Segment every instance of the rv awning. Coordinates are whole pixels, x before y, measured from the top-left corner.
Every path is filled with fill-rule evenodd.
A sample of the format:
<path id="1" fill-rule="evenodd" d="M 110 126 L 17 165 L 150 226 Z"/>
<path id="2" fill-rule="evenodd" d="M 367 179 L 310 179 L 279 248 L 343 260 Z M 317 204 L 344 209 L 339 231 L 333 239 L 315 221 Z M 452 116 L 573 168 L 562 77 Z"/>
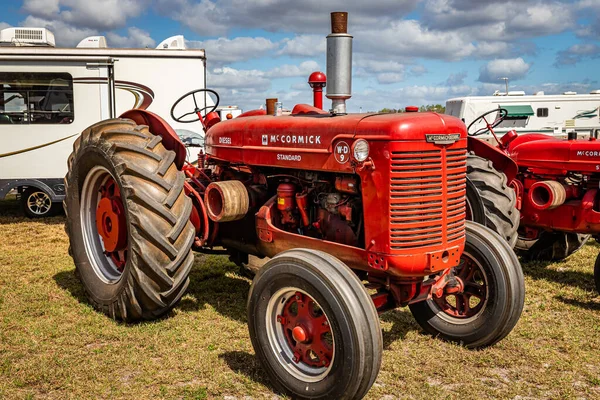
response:
<path id="1" fill-rule="evenodd" d="M 500 105 L 500 108 L 506 109 L 508 113 L 507 117 L 528 117 L 534 115 L 533 108 L 529 105 Z"/>

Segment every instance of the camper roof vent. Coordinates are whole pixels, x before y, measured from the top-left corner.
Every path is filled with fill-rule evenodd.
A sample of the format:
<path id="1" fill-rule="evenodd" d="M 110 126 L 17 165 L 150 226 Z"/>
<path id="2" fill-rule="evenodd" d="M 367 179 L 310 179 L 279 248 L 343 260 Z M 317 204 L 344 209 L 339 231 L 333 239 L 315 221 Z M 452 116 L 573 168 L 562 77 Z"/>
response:
<path id="1" fill-rule="evenodd" d="M 574 91 L 567 91 L 562 94 L 564 95 L 575 95 L 578 93 Z"/>
<path id="2" fill-rule="evenodd" d="M 508 94 L 508 96 L 524 96 L 525 94 L 525 92 L 523 91 L 509 91 Z"/>
<path id="3" fill-rule="evenodd" d="M 543 91 L 539 91 L 535 93 L 535 95 L 540 96 L 546 95 L 545 94 L 545 92 Z"/>
<path id="4" fill-rule="evenodd" d="M 55 41 L 54 34 L 50 31 L 44 28 L 24 28 L 10 27 L 12 28 L 7 28 L 0 31 L 0 44 L 14 46 L 42 46 L 55 47 Z"/>
<path id="5" fill-rule="evenodd" d="M 80 48 L 107 48 L 107 44 L 106 39 L 104 36 L 90 36 L 80 41 L 78 45 L 75 47 Z"/>
<path id="6" fill-rule="evenodd" d="M 600 90 L 594 90 L 590 91 L 590 94 L 596 95 L 600 94 Z"/>
<path id="7" fill-rule="evenodd" d="M 185 41 L 183 35 L 177 35 L 168 38 L 162 41 L 156 48 L 157 49 L 186 49 Z"/>

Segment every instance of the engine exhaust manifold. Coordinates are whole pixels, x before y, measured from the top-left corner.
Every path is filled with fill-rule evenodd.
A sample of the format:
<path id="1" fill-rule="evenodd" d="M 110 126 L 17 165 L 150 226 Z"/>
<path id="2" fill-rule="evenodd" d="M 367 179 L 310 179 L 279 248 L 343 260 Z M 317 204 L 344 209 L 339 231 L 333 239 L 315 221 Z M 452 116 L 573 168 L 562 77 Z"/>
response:
<path id="1" fill-rule="evenodd" d="M 208 185 L 204 196 L 204 200 L 209 218 L 213 221 L 218 222 L 227 222 L 241 219 L 247 214 L 249 207 L 249 197 L 248 192 L 245 186 L 241 181 L 234 180 L 229 181 L 213 182 Z"/>

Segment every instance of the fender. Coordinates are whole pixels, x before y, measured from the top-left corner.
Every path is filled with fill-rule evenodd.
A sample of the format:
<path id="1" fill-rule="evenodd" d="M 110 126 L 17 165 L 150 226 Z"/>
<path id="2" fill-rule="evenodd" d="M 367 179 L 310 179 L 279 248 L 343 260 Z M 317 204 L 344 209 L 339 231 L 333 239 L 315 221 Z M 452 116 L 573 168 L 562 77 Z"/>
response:
<path id="1" fill-rule="evenodd" d="M 491 145 L 488 143 L 473 137 L 468 137 L 467 147 L 468 151 L 473 153 L 478 156 L 492 161 L 493 165 L 495 169 L 504 173 L 507 178 L 507 184 L 510 184 L 516 177 L 518 170 L 518 166 L 516 162 L 502 151 L 496 147 Z"/>
<path id="2" fill-rule="evenodd" d="M 139 125 L 147 125 L 153 134 L 161 136 L 164 147 L 168 150 L 174 151 L 176 155 L 174 162 L 178 169 L 181 170 L 186 160 L 186 148 L 185 146 L 176 133 L 166 121 L 159 116 L 147 110 L 133 109 L 122 113 L 119 118 L 125 118 L 130 119 Z"/>

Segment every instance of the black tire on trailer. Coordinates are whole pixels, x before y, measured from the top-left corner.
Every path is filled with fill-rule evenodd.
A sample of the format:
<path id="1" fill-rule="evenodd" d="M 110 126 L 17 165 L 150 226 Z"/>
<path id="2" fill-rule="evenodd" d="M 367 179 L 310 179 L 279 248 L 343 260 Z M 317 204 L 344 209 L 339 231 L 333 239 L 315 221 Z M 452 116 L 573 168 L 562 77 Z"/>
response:
<path id="1" fill-rule="evenodd" d="M 274 387 L 294 398 L 327 399 L 360 399 L 366 394 L 376 379 L 381 364 L 382 350 L 382 336 L 377 312 L 371 299 L 361 282 L 347 266 L 336 258 L 323 252 L 306 249 L 294 249 L 279 254 L 264 265 L 254 279 L 248 298 L 248 324 L 251 340 L 258 358 Z M 306 336 L 296 335 L 296 329 L 300 329 Z"/>
<path id="2" fill-rule="evenodd" d="M 468 218 L 489 228 L 496 232 L 513 248 L 518 238 L 517 231 L 520 220 L 520 213 L 516 206 L 517 202 L 516 195 L 513 189 L 508 186 L 506 175 L 495 169 L 491 161 L 477 156 L 470 152 L 467 156 L 467 202 Z"/>
<path id="3" fill-rule="evenodd" d="M 410 310 L 418 323 L 428 333 L 470 348 L 479 348 L 492 345 L 504 338 L 513 328 L 519 319 L 524 305 L 525 291 L 523 274 L 518 259 L 506 242 L 490 229 L 479 224 L 466 221 L 466 243 L 460 266 L 456 267 L 454 273 L 465 283 L 465 291 L 460 295 L 445 295 L 440 298 L 436 298 L 409 305 Z"/>
<path id="4" fill-rule="evenodd" d="M 600 294 L 600 254 L 599 254 L 596 259 L 594 269 L 594 279 L 597 292 Z"/>
<path id="5" fill-rule="evenodd" d="M 70 239 L 70 252 L 90 303 L 97 309 L 115 319 L 130 321 L 154 319 L 166 313 L 180 300 L 189 283 L 189 273 L 193 263 L 192 245 L 195 233 L 189 218 L 192 208 L 191 199 L 184 194 L 184 175 L 174 165 L 175 153 L 164 148 L 160 137 L 150 133 L 147 126 L 138 126 L 129 119 L 113 119 L 100 122 L 87 128 L 75 142 L 68 163 L 69 170 L 65 179 L 66 195 L 64 206 L 67 217 L 65 228 Z M 110 189 L 109 201 L 116 216 L 111 224 L 118 223 L 118 227 L 101 228 L 122 235 L 122 250 L 108 252 L 106 239 L 100 237 L 96 217 L 103 218 L 101 203 Z"/>
<path id="6" fill-rule="evenodd" d="M 35 187 L 29 187 L 22 192 L 21 194 L 20 200 L 23 211 L 26 216 L 33 219 L 38 218 L 50 217 L 56 213 L 56 205 L 53 204 L 49 194 L 43 190 Z"/>
<path id="7" fill-rule="evenodd" d="M 519 239 L 515 246 L 515 251 L 526 261 L 534 260 L 547 261 L 559 261 L 565 259 L 582 248 L 592 235 L 560 232 L 542 232 L 537 239 L 533 240 Z"/>

